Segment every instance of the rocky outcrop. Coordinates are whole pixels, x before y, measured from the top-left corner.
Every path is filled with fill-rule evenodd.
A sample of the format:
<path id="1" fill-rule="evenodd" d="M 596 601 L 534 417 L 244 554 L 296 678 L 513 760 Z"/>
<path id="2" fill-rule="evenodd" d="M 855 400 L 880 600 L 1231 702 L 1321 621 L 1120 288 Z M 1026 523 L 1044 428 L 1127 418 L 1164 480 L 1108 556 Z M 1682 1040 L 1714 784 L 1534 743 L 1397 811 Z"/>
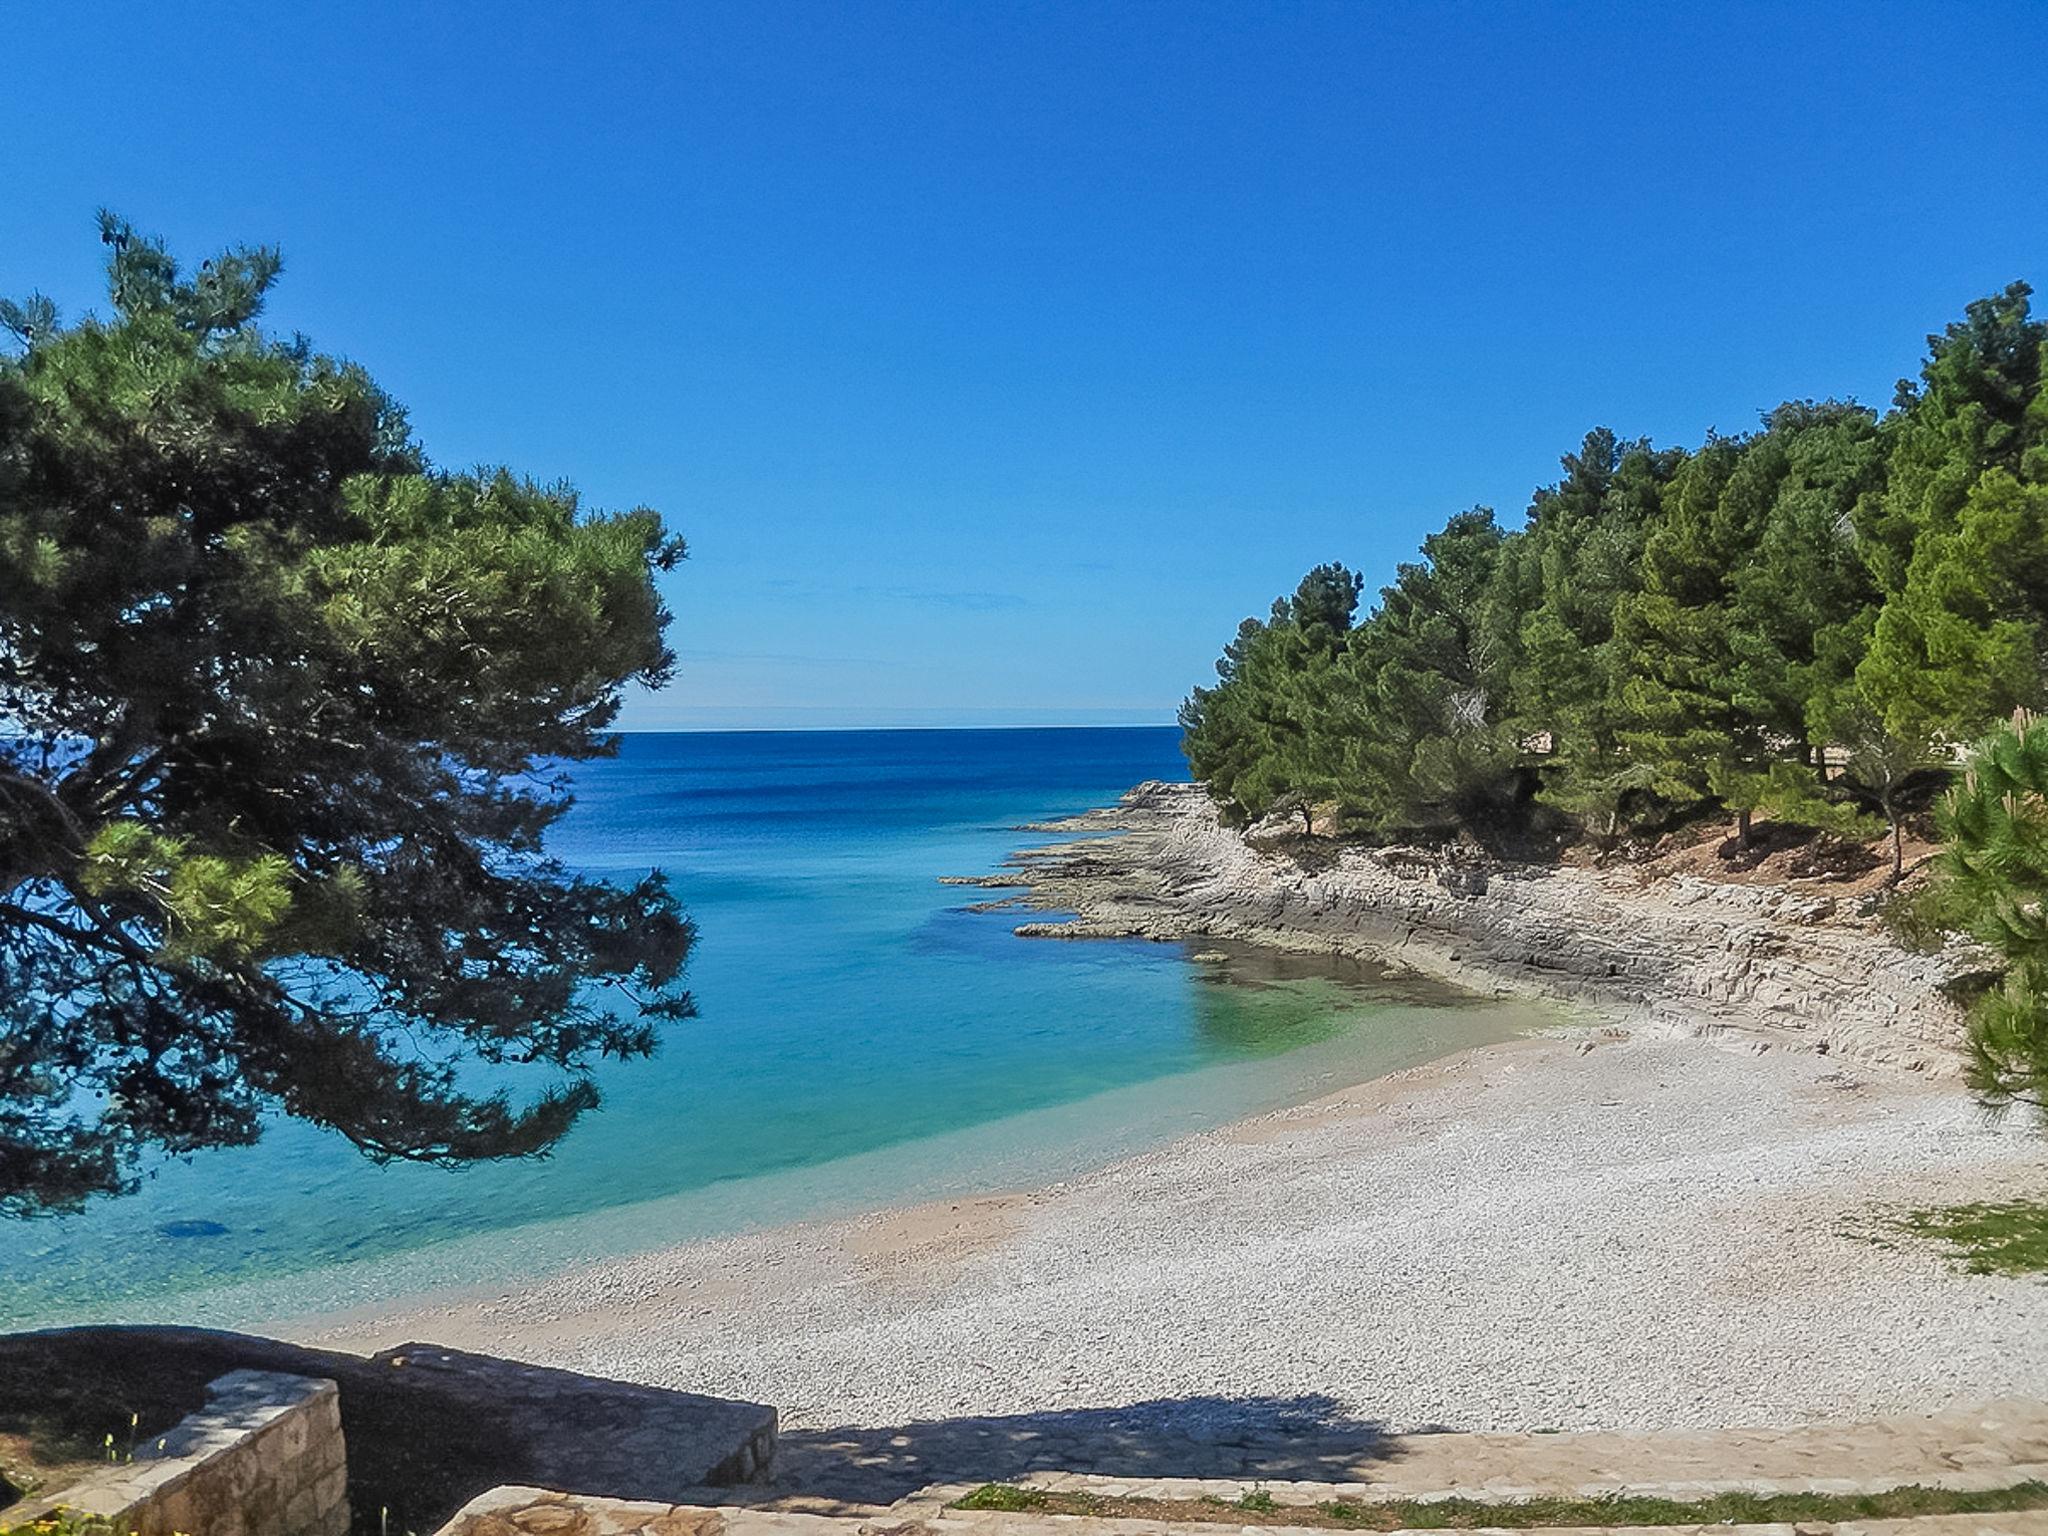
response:
<path id="1" fill-rule="evenodd" d="M 1311 858 L 1259 847 L 1221 824 L 1199 786 L 1147 783 L 1128 793 L 1117 808 L 1076 818 L 1063 828 L 1088 837 L 1016 855 L 1036 907 L 1074 912 L 1073 920 L 1026 923 L 1016 930 L 1025 937 L 1137 936 L 1160 939 L 1213 935 L 1373 958 L 1486 989 L 1572 1000 L 1621 1022 L 1690 1031 L 1736 1032 L 1917 1071 L 1952 1073 L 1960 1068 L 1961 1013 L 1942 988 L 1964 964 L 1963 956 L 1913 954 L 1895 944 L 1869 914 L 1825 892 L 1723 883 L 1686 875 L 1647 878 L 1637 871 L 1510 864 L 1415 848 L 1336 848 Z"/>

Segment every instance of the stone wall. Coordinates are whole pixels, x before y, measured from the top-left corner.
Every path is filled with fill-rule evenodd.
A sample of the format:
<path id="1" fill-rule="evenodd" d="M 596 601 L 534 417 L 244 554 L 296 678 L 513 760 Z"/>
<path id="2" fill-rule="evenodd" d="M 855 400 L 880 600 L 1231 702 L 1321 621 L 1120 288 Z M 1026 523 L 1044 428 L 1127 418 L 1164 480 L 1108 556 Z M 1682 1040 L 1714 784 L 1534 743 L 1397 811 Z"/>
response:
<path id="1" fill-rule="evenodd" d="M 536 1484 L 577 1491 L 681 1504 L 703 1486 L 766 1480 L 774 1464 L 778 1417 L 773 1407 L 579 1374 L 412 1342 L 370 1357 L 233 1333 L 185 1327 L 132 1326 L 59 1329 L 0 1336 L 0 1379 L 12 1384 L 84 1374 L 95 1380 L 148 1379 L 195 1395 L 205 1384 L 255 1373 L 336 1383 L 341 1425 L 348 1438 L 347 1495 L 363 1531 L 431 1532 L 476 1493 L 504 1484 Z M 313 1462 L 341 1462 L 330 1397 L 316 1440 L 335 1445 Z M 305 1536 L 297 1525 L 259 1536 Z M 221 1536 L 220 1531 L 186 1527 L 191 1536 Z"/>
<path id="2" fill-rule="evenodd" d="M 693 1489 L 766 1481 L 772 1472 L 778 1433 L 778 1412 L 770 1406 L 609 1379 L 418 1342 L 382 1352 L 373 1361 L 421 1388 L 473 1406 L 478 1418 L 497 1425 L 504 1442 L 496 1463 L 524 1483 L 627 1498 L 683 1500 Z"/>
<path id="3" fill-rule="evenodd" d="M 235 1370 L 209 1383 L 207 1406 L 136 1450 L 134 1462 L 116 1465 L 49 1498 L 7 1510 L 8 1523 L 23 1525 L 56 1508 L 105 1519 L 115 1530 L 148 1536 L 345 1536 L 350 1524 L 345 1451 L 337 1387 L 332 1381 L 274 1372 Z"/>

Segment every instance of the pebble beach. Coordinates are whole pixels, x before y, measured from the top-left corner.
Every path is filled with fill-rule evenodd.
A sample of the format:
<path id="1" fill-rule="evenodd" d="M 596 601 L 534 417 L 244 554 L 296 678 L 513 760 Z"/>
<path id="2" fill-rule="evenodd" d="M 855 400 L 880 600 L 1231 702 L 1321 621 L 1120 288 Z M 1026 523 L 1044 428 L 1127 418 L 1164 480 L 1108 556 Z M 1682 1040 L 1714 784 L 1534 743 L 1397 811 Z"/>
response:
<path id="1" fill-rule="evenodd" d="M 1483 1048 L 1164 1148 L 1047 1189 L 776 1229 L 594 1264 L 502 1294 L 452 1296 L 403 1310 L 302 1323 L 299 1338 L 365 1349 L 418 1339 L 782 1406 L 785 1426 L 892 1426 L 1083 1413 L 1160 1432 L 1272 1431 L 1318 1418 L 1397 1428 L 1522 1429 L 1784 1424 L 1910 1412 L 2048 1389 L 2048 1285 L 1965 1273 L 1936 1245 L 1892 1231 L 1889 1219 L 1914 1205 L 2039 1192 L 2048 1181 L 2027 1125 L 1989 1122 L 1955 1082 L 1724 1041 L 1597 1032 Z"/>

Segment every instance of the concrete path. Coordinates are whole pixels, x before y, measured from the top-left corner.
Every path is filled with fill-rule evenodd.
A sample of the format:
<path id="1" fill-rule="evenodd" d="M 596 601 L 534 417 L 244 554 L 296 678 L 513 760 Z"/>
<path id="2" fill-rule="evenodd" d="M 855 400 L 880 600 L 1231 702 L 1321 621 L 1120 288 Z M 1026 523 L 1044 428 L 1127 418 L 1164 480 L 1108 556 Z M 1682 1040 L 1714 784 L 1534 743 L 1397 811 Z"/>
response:
<path id="1" fill-rule="evenodd" d="M 704 1503 L 749 1502 L 823 1513 L 873 1511 L 921 1493 L 927 1507 L 989 1481 L 1125 1496 L 1234 1498 L 1257 1486 L 1285 1504 L 1459 1495 L 1504 1498 L 1554 1494 L 1591 1496 L 1623 1489 L 1685 1499 L 1716 1491 L 1852 1493 L 1919 1483 L 1969 1489 L 2048 1478 L 2048 1403 L 2014 1399 L 1923 1416 L 1793 1428 L 1539 1434 L 1459 1433 L 1385 1434 L 1369 1424 L 1302 1423 L 1297 1430 L 1251 1429 L 1222 1415 L 1211 1431 L 1178 1419 L 1171 1428 L 1122 1414 L 960 1419 L 881 1430 L 784 1431 L 770 1482 L 757 1490 L 707 1490 Z"/>
<path id="2" fill-rule="evenodd" d="M 1168 1525 L 1157 1520 L 1088 1518 L 1026 1514 L 969 1514 L 843 1518 L 750 1509 L 680 1506 L 567 1496 L 537 1489 L 509 1487 L 484 1495 L 466 1506 L 437 1536 L 1330 1536 L 1329 1532 L 1279 1526 L 1243 1527 L 1229 1523 Z M 1525 1536 L 2048 1536 L 2048 1510 L 2012 1514 L 1935 1516 L 1896 1520 L 1662 1527 L 1548 1527 Z M 1489 1536 L 1524 1536 L 1506 1527 L 1489 1529 Z"/>

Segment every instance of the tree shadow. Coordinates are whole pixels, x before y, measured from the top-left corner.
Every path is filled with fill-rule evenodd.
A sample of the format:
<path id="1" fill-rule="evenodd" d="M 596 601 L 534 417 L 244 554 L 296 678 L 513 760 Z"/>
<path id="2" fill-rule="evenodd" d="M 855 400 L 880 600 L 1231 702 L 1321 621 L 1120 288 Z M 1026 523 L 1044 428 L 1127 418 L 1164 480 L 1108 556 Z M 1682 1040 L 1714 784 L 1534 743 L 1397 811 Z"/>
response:
<path id="1" fill-rule="evenodd" d="M 932 1484 L 1008 1481 L 1036 1472 L 1066 1471 L 1127 1478 L 1196 1477 L 1355 1482 L 1396 1453 L 1385 1423 L 1356 1417 L 1333 1397 L 1311 1394 L 1282 1397 L 1200 1396 L 1152 1400 L 1114 1407 L 1068 1409 L 1004 1416 L 969 1416 L 883 1427 L 785 1428 L 780 1435 L 773 1490 L 851 1503 L 887 1504 Z"/>
<path id="2" fill-rule="evenodd" d="M 1818 829 L 1773 820 L 1757 822 L 1752 828 L 1746 844 L 1732 834 L 1726 837 L 1715 847 L 1715 855 L 1722 862 L 1735 870 L 1752 871 L 1773 856 L 1810 845 L 1819 835 Z"/>
<path id="3" fill-rule="evenodd" d="M 1889 863 L 1887 856 L 1868 844 L 1823 835 L 1808 844 L 1786 864 L 1786 873 L 1797 878 L 1845 882 L 1858 880 Z"/>

